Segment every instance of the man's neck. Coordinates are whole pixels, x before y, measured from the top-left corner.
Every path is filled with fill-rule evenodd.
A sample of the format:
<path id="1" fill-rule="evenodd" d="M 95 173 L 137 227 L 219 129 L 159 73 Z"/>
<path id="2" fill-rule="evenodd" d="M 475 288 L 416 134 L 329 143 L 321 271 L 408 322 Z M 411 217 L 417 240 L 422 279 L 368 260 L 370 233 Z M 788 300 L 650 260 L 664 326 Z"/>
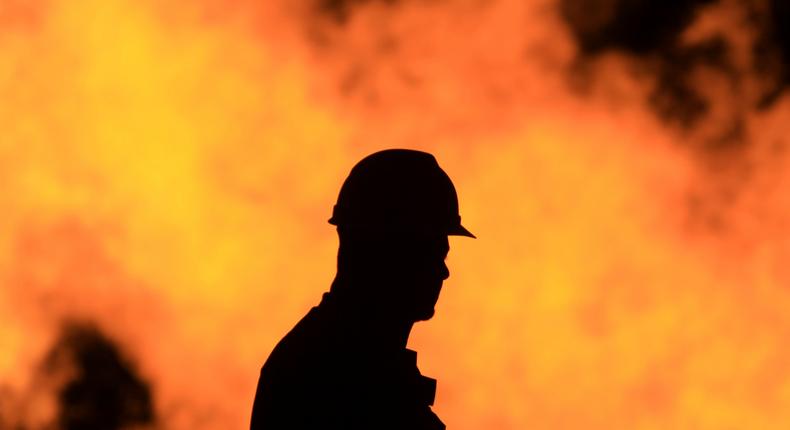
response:
<path id="1" fill-rule="evenodd" d="M 354 284 L 343 278 L 337 277 L 333 283 L 331 292 L 326 295 L 331 304 L 332 308 L 336 309 L 339 318 L 351 325 L 350 329 L 370 346 L 375 346 L 385 349 L 399 349 L 406 348 L 409 335 L 414 323 L 394 313 L 395 309 L 387 308 L 387 303 L 377 303 L 371 304 L 371 300 L 356 293 L 367 288 L 376 288 L 376 285 L 360 285 Z"/>

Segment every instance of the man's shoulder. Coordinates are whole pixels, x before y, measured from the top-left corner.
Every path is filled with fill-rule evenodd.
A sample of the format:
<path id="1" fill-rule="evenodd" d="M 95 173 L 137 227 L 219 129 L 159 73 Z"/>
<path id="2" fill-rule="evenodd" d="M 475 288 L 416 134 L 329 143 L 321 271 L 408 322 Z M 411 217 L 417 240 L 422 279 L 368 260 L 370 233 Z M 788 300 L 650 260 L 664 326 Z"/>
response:
<path id="1" fill-rule="evenodd" d="M 277 344 L 270 354 L 264 365 L 264 368 L 275 366 L 280 367 L 287 367 L 312 361 L 320 351 L 326 334 L 322 333 L 325 329 L 319 320 L 319 316 L 316 308 L 312 308 Z"/>

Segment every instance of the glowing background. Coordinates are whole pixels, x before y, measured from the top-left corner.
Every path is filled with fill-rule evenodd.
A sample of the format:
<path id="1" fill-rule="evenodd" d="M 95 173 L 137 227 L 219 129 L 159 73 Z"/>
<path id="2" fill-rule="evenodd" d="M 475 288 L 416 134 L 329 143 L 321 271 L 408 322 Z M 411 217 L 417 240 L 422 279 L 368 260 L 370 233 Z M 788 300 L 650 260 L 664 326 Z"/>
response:
<path id="1" fill-rule="evenodd" d="M 276 342 L 328 288 L 334 272 L 336 236 L 326 221 L 342 180 L 356 160 L 380 148 L 407 147 L 432 151 L 457 184 L 464 223 L 481 239 L 452 239 L 448 265 L 451 271 L 434 320 L 417 326 L 410 345 L 419 351 L 421 372 L 440 380 L 435 409 L 450 429 L 780 429 L 790 423 L 790 236 L 786 132 L 790 100 L 781 96 L 768 110 L 754 110 L 727 91 L 716 71 L 696 70 L 701 88 L 718 104 L 706 121 L 689 131 L 666 125 L 645 104 L 651 77 L 630 73 L 628 61 L 613 53 L 593 65 L 601 77 L 580 94 L 567 77 L 577 50 L 552 1 L 361 2 L 344 21 L 320 15 L 312 3 L 285 1 L 0 0 L 0 382 L 12 396 L 31 390 L 35 368 L 65 317 L 92 319 L 118 343 L 153 387 L 159 429 L 245 429 L 259 368 Z M 730 118 L 726 107 L 739 111 L 745 122 L 741 147 L 709 152 L 703 144 Z M 54 414 L 46 399 L 20 412 L 0 407 L 7 420 L 38 424 Z M 700 17 L 697 33 L 728 24 L 732 12 L 724 6 Z M 751 37 L 748 29 L 729 26 L 733 42 Z"/>

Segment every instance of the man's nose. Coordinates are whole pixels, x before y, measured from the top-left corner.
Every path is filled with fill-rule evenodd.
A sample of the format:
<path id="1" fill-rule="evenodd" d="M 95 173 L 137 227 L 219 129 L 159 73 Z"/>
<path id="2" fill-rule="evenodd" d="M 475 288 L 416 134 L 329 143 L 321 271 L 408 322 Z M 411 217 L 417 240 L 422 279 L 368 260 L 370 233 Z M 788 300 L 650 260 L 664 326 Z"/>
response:
<path id="1" fill-rule="evenodd" d="M 445 279 L 449 278 L 450 273 L 448 268 L 445 262 L 442 262 L 441 265 L 441 274 L 442 280 L 447 280 Z"/>

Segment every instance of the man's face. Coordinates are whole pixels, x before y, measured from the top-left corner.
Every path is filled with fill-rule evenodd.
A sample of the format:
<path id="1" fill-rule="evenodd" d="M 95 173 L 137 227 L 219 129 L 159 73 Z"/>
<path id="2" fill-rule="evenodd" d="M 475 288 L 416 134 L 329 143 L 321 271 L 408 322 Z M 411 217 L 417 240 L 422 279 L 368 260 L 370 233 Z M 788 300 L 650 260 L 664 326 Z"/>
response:
<path id="1" fill-rule="evenodd" d="M 449 251 L 449 243 L 446 234 L 438 235 L 411 235 L 394 239 L 391 248 L 387 253 L 389 257 L 386 264 L 388 275 L 386 281 L 388 292 L 393 301 L 393 305 L 397 306 L 410 321 L 428 320 L 434 315 L 435 309 L 444 280 L 449 277 L 449 271 L 445 263 L 445 259 Z"/>

